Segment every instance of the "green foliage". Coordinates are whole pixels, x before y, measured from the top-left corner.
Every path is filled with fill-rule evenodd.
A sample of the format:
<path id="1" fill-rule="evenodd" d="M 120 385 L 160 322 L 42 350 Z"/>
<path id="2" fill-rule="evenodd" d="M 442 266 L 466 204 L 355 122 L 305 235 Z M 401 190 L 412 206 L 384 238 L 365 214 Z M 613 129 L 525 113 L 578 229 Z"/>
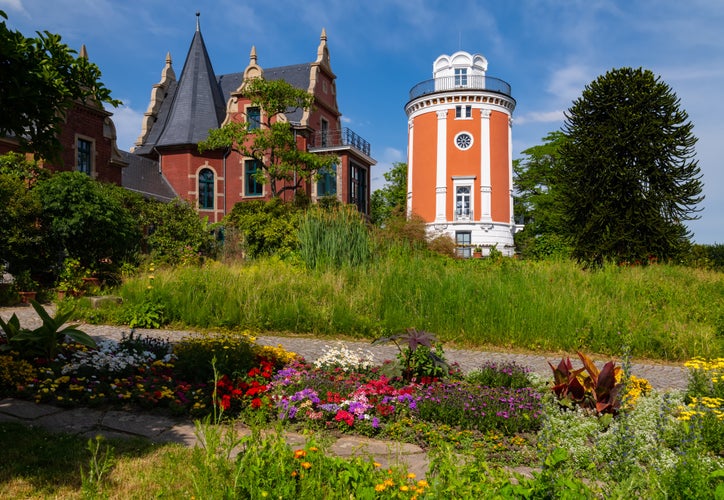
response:
<path id="1" fill-rule="evenodd" d="M 200 219 L 197 212 L 187 201 L 178 198 L 169 203 L 149 202 L 143 211 L 143 222 L 149 232 L 146 241 L 151 258 L 158 263 L 165 263 L 174 265 L 198 263 L 203 257 L 213 256 L 215 252 L 215 243 L 214 236 L 207 222 Z"/>
<path id="2" fill-rule="evenodd" d="M 425 331 L 412 328 L 408 328 L 402 333 L 379 338 L 373 341 L 373 345 L 376 344 L 392 342 L 396 345 L 399 351 L 396 364 L 387 369 L 398 371 L 405 381 L 447 377 L 450 372 L 450 367 L 445 360 L 443 350 L 435 335 Z"/>
<path id="3" fill-rule="evenodd" d="M 401 214 L 405 213 L 407 201 L 407 174 L 408 168 L 406 163 L 400 162 L 395 162 L 390 170 L 383 174 L 386 182 L 384 187 L 373 192 L 371 196 L 370 205 L 370 220 L 372 224 L 379 226 L 384 225 L 386 221 L 396 213 Z"/>
<path id="4" fill-rule="evenodd" d="M 367 264 L 372 258 L 372 247 L 369 232 L 363 216 L 352 206 L 345 206 L 334 209 L 327 210 L 316 207 L 308 208 L 300 222 L 298 237 L 300 243 L 299 250 L 299 255 L 309 269 L 338 269 L 344 267 L 355 267 Z"/>
<path id="5" fill-rule="evenodd" d="M 251 100 L 251 106 L 261 108 L 260 126 L 250 126 L 250 121 L 238 122 L 230 122 L 218 129 L 211 130 L 207 139 L 199 144 L 199 151 L 231 148 L 243 157 L 255 159 L 260 166 L 254 179 L 261 184 L 269 183 L 272 196 L 277 198 L 286 190 L 298 191 L 304 182 L 312 181 L 320 171 L 331 168 L 338 160 L 335 155 L 320 155 L 297 149 L 296 133 L 292 126 L 286 119 L 282 119 L 286 113 L 299 109 L 310 110 L 314 102 L 314 96 L 305 90 L 299 89 L 283 80 L 265 80 L 261 78 L 246 79 L 242 86 L 242 93 Z"/>
<path id="6" fill-rule="evenodd" d="M 583 364 L 583 368 L 574 371 L 569 357 L 562 359 L 557 367 L 549 363 L 553 371 L 554 383 L 552 389 L 563 406 L 570 407 L 577 405 L 583 408 L 594 409 L 598 414 L 609 413 L 617 413 L 621 403 L 619 394 L 623 385 L 617 381 L 620 370 L 613 361 L 607 362 L 600 371 L 589 357 L 582 353 L 577 353 Z"/>
<path id="7" fill-rule="evenodd" d="M 492 387 L 521 388 L 530 387 L 532 384 L 529 374 L 530 370 L 513 362 L 498 363 L 486 362 L 482 367 L 469 373 L 465 378 L 469 383 L 484 386 Z"/>
<path id="8" fill-rule="evenodd" d="M 86 448 L 90 455 L 89 463 L 86 470 L 82 467 L 80 472 L 82 485 L 81 488 L 85 498 L 95 498 L 100 497 L 109 474 L 115 464 L 114 453 L 114 449 L 109 445 L 101 446 L 104 440 L 102 436 L 98 435 L 95 439 L 88 439 Z"/>
<path id="9" fill-rule="evenodd" d="M 568 112 L 564 129 L 567 139 L 558 150 L 560 157 L 554 166 L 555 191 L 561 212 L 561 229 L 571 242 L 574 258 L 591 266 L 601 266 L 605 261 L 646 263 L 652 256 L 660 260 L 676 257 L 685 249 L 690 234 L 682 222 L 695 219 L 696 205 L 703 200 L 700 170 L 695 159 L 693 126 L 672 89 L 648 70 L 623 68 L 609 71 L 588 85 Z"/>
<path id="10" fill-rule="evenodd" d="M 19 351 L 20 355 L 27 358 L 42 356 L 49 360 L 54 359 L 60 345 L 66 342 L 66 337 L 72 341 L 90 347 L 96 347 L 95 341 L 85 333 L 77 329 L 77 325 L 64 326 L 72 314 L 72 311 L 67 313 L 57 313 L 52 319 L 42 306 L 34 300 L 31 304 L 41 319 L 43 324 L 34 330 L 20 328 L 18 317 L 14 314 L 6 324 L 0 317 L 0 326 L 6 334 L 8 340 L 7 344 L 0 345 L 0 349 L 5 351 L 14 350 Z"/>
<path id="11" fill-rule="evenodd" d="M 241 239 L 241 245 L 247 257 L 252 258 L 274 255 L 281 257 L 287 257 L 295 251 L 298 245 L 298 239 L 297 234 L 302 211 L 295 205 L 276 198 L 268 201 L 258 200 L 237 203 L 223 221 L 226 228 L 233 228 L 235 232 Z"/>
<path id="12" fill-rule="evenodd" d="M 45 177 L 43 169 L 38 169 L 36 163 L 27 161 L 23 156 L 15 153 L 0 156 L 0 218 L 3 222 L 0 226 L 0 259 L 8 262 L 10 274 L 15 274 L 25 270 L 41 270 L 47 263 L 47 253 L 44 241 L 46 236 L 42 226 L 38 224 L 42 211 L 41 201 L 36 190 L 31 188 Z"/>
<path id="13" fill-rule="evenodd" d="M 22 33 L 8 29 L 4 19 L 0 24 L 0 42 L 4 69 L 0 89 L 0 107 L 3 111 L 0 117 L 0 136 L 14 136 L 24 150 L 45 158 L 53 159 L 58 158 L 61 148 L 58 136 L 64 121 L 64 114 L 78 99 L 85 102 L 108 103 L 116 107 L 121 102 L 111 98 L 109 90 L 99 81 L 101 73 L 98 67 L 83 57 L 76 57 L 76 52 L 61 42 L 61 36 L 44 31 L 33 38 L 26 38 Z M 0 10 L 0 18 L 7 19 L 6 14 Z"/>
<path id="14" fill-rule="evenodd" d="M 724 244 L 705 245 L 695 244 L 690 247 L 689 251 L 682 260 L 684 264 L 695 267 L 720 271 L 724 271 Z"/>
<path id="15" fill-rule="evenodd" d="M 83 277 L 85 273 L 78 258 L 65 258 L 62 267 L 58 277 L 57 290 L 73 293 L 81 291 L 83 287 Z"/>
<path id="16" fill-rule="evenodd" d="M 133 257 L 139 248 L 141 237 L 139 226 L 128 211 L 123 209 L 116 196 L 112 195 L 118 187 L 100 184 L 82 172 L 57 172 L 46 181 L 38 184 L 37 188 L 42 204 L 42 223 L 47 233 L 46 244 L 50 250 L 49 255 L 55 256 L 62 255 L 80 260 L 84 268 L 93 269 L 103 260 L 118 264 Z"/>
<path id="17" fill-rule="evenodd" d="M 559 131 L 549 133 L 543 139 L 543 144 L 529 148 L 522 152 L 524 157 L 513 162 L 514 181 L 516 192 L 514 209 L 516 222 L 525 224 L 524 231 L 515 234 L 516 245 L 522 257 L 527 258 L 531 257 L 536 259 L 565 255 L 564 248 L 551 247 L 551 241 L 560 240 L 559 236 L 561 223 L 557 208 L 558 203 L 554 175 L 555 168 L 560 159 L 560 149 L 567 140 L 566 135 Z"/>
<path id="18" fill-rule="evenodd" d="M 214 380 L 215 374 L 214 365 L 217 373 L 228 374 L 232 379 L 245 374 L 255 366 L 256 356 L 252 340 L 247 335 L 240 333 L 221 333 L 195 336 L 187 338 L 175 345 L 173 351 L 177 358 L 174 364 L 174 372 L 179 379 L 195 382 L 206 383 Z"/>

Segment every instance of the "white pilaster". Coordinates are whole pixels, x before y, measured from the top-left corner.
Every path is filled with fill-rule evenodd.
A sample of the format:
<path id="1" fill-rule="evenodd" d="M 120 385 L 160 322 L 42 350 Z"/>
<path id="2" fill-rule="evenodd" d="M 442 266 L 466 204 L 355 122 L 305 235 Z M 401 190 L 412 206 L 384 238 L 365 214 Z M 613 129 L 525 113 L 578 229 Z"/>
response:
<path id="1" fill-rule="evenodd" d="M 514 209 L 514 200 L 513 177 L 512 154 L 512 132 L 513 118 L 509 116 L 508 125 L 509 123 L 508 136 L 508 158 L 507 158 L 509 170 L 509 185 L 510 189 L 509 193 L 510 211 L 510 223 L 513 224 L 515 223 Z"/>
<path id="2" fill-rule="evenodd" d="M 412 214 L 412 200 L 413 194 L 412 189 L 412 185 L 414 162 L 413 157 L 415 156 L 409 153 L 413 151 L 414 129 L 413 127 L 414 123 L 413 119 L 408 119 L 408 161 L 407 184 L 406 213 L 409 218 Z M 417 195 L 420 196 L 421 192 Z"/>
<path id="3" fill-rule="evenodd" d="M 481 213 L 481 222 L 492 221 L 491 212 L 491 198 L 492 194 L 491 181 L 491 153 L 490 122 L 491 110 L 487 109 L 481 109 L 481 141 L 480 176 L 481 180 L 480 187 Z"/>
<path id="4" fill-rule="evenodd" d="M 437 147 L 436 170 L 436 222 L 443 222 L 447 220 L 446 213 L 446 199 L 447 171 L 446 167 L 447 159 L 447 118 L 448 110 L 441 110 L 437 112 Z"/>

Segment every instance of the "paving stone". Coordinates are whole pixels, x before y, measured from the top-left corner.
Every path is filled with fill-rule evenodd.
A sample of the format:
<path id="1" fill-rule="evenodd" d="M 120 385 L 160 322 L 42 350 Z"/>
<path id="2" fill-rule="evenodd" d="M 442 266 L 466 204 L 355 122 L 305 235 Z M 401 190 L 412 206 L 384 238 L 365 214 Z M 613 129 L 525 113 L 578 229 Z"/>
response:
<path id="1" fill-rule="evenodd" d="M 375 440 L 369 438 L 354 436 L 347 436 L 339 438 L 331 448 L 331 451 L 338 456 L 364 456 L 365 454 L 380 455 L 408 455 L 424 453 L 422 449 L 418 446 L 413 444 L 393 441 Z"/>
<path id="2" fill-rule="evenodd" d="M 88 432 L 94 429 L 97 429 L 103 415 L 101 411 L 85 408 L 76 408 L 62 411 L 44 416 L 33 421 L 33 423 L 49 430 L 74 434 L 78 434 Z"/>
<path id="3" fill-rule="evenodd" d="M 194 423 L 179 423 L 165 430 L 154 439 L 159 442 L 170 443 L 177 443 L 192 447 L 196 446 L 199 442 L 198 438 L 196 434 L 196 429 Z"/>
<path id="4" fill-rule="evenodd" d="M 64 411 L 62 408 L 49 405 L 37 404 L 31 401 L 27 401 L 10 398 L 0 400 L 0 413 L 2 413 L 26 420 L 35 420 L 42 417 Z"/>
<path id="5" fill-rule="evenodd" d="M 101 424 L 105 428 L 109 429 L 137 435 L 151 439 L 158 437 L 159 435 L 176 424 L 174 420 L 166 417 L 148 414 L 131 413 L 113 410 L 106 413 L 103 418 Z"/>

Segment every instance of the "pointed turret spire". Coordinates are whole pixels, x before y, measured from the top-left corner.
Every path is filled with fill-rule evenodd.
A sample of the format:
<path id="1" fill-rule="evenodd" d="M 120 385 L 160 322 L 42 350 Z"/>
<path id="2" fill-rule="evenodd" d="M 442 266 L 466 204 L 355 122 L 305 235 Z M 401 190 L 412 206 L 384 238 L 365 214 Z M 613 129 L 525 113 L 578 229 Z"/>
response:
<path id="1" fill-rule="evenodd" d="M 85 44 L 82 44 L 79 54 L 79 58 L 81 58 L 88 59 L 88 55 L 87 51 L 86 46 Z"/>
<path id="2" fill-rule="evenodd" d="M 249 63 L 245 70 L 243 74 L 243 80 L 241 85 L 237 88 L 236 93 L 240 92 L 244 85 L 245 81 L 251 78 L 263 77 L 263 70 L 258 64 L 257 59 L 257 54 L 255 46 L 252 46 L 250 53 L 250 58 Z"/>
<path id="3" fill-rule="evenodd" d="M 197 13 L 197 29 L 194 35 L 183 69 L 179 78 L 174 98 L 163 131 L 156 144 L 160 146 L 186 144 L 195 144 L 207 138 L 209 129 L 218 128 L 225 115 L 225 103 L 198 25 L 198 19 L 199 13 Z"/>
<path id="4" fill-rule="evenodd" d="M 324 66 L 331 71 L 331 67 L 329 55 L 329 51 L 327 45 L 327 36 L 326 31 L 323 27 L 320 37 L 320 43 L 318 47 L 316 63 Z"/>

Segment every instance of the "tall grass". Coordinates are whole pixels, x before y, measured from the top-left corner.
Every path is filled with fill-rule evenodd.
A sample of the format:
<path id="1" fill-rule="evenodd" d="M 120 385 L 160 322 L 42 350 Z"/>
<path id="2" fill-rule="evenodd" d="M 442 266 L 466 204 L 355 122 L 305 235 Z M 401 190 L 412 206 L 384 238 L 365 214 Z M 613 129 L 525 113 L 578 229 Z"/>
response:
<path id="1" fill-rule="evenodd" d="M 370 262 L 367 266 L 312 271 L 285 261 L 270 259 L 229 266 L 213 262 L 200 268 L 188 267 L 155 272 L 154 294 L 163 302 L 168 319 L 188 326 L 244 328 L 266 331 L 343 335 L 368 338 L 413 327 L 434 332 L 442 340 L 464 346 L 495 346 L 549 351 L 581 349 L 592 353 L 618 355 L 625 344 L 634 356 L 678 361 L 695 356 L 721 357 L 724 353 L 724 333 L 721 329 L 724 306 L 724 274 L 668 265 L 641 267 L 608 267 L 596 272 L 583 271 L 571 262 L 521 262 L 514 260 L 454 260 L 401 249 L 396 254 Z M 118 292 L 130 303 L 142 299 L 146 281 L 142 277 L 126 282 Z"/>
<path id="2" fill-rule="evenodd" d="M 324 269 L 331 268 L 338 269 L 344 266 L 355 266 L 366 264 L 371 258 L 372 253 L 369 233 L 364 220 L 358 210 L 350 206 L 342 206 L 326 209 L 315 206 L 307 210 L 301 222 L 298 235 L 300 244 L 299 254 L 301 258 L 310 269 Z"/>

